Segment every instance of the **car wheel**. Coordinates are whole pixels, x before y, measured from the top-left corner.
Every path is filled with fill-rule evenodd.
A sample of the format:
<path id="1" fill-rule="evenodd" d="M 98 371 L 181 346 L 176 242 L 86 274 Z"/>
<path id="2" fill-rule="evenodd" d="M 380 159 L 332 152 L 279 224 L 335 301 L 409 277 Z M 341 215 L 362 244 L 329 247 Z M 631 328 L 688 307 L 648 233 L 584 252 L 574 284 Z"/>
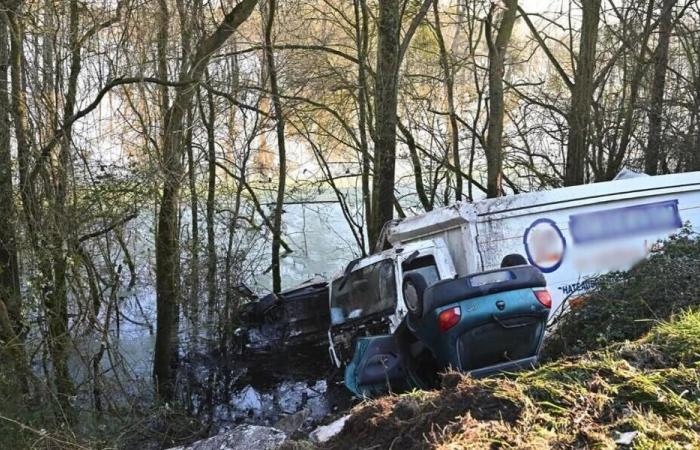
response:
<path id="1" fill-rule="evenodd" d="M 501 264 L 501 268 L 514 267 L 514 266 L 527 265 L 528 263 L 526 259 L 522 255 L 515 253 L 517 254 L 509 254 L 505 256 L 502 260 Z"/>
<path id="2" fill-rule="evenodd" d="M 403 291 L 404 300 L 409 313 L 412 317 L 417 319 L 422 317 L 423 313 L 423 295 L 427 285 L 425 280 L 419 273 L 409 273 L 404 276 Z"/>

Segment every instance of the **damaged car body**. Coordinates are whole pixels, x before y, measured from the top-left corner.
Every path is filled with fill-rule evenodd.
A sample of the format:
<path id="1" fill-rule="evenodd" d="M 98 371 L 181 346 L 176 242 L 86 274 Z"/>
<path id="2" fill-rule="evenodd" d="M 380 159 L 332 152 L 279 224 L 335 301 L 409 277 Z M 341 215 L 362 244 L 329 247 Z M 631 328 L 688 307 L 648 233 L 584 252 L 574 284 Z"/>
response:
<path id="1" fill-rule="evenodd" d="M 451 367 L 479 377 L 500 371 L 510 371 L 533 366 L 537 360 L 551 303 L 544 278 L 538 269 L 528 265 L 521 265 L 458 277 L 444 243 L 437 239 L 392 249 L 350 264 L 343 275 L 332 282 L 330 292 L 331 322 L 329 334 L 331 360 L 339 367 L 345 367 L 345 385 L 358 396 L 368 396 L 434 386 L 437 382 L 437 374 Z"/>
<path id="2" fill-rule="evenodd" d="M 328 282 L 321 278 L 314 278 L 293 288 L 285 290 L 277 294 L 271 293 L 255 301 L 247 303 L 243 315 L 245 326 L 238 329 L 238 333 L 244 341 L 244 348 L 249 351 L 257 352 L 266 351 L 280 351 L 289 347 L 305 345 L 324 345 L 329 322 L 328 297 Z"/>
<path id="3" fill-rule="evenodd" d="M 684 223 L 697 224 L 700 219 L 700 182 L 696 173 L 645 177 L 637 176 L 606 182 L 469 202 L 463 201 L 418 215 L 386 223 L 376 248 L 390 248 L 350 262 L 341 274 L 327 283 L 309 283 L 258 302 L 260 328 L 275 338 L 279 348 L 294 342 L 321 343 L 320 330 L 326 325 L 330 358 L 334 365 L 344 369 L 346 387 L 359 396 L 435 386 L 439 372 L 451 368 L 478 376 L 530 367 L 537 361 L 550 311 L 563 312 L 568 304 L 584 298 L 599 274 L 628 267 L 647 257 L 651 244 L 676 232 Z M 305 305 L 292 312 L 292 305 Z"/>
<path id="4" fill-rule="evenodd" d="M 370 395 L 391 389 L 395 391 L 432 384 L 438 372 L 449 367 L 479 376 L 527 367 L 536 363 L 550 310 L 562 315 L 569 306 L 586 299 L 586 291 L 594 286 L 598 275 L 612 271 L 625 270 L 647 257 L 654 242 L 669 237 L 685 224 L 697 225 L 700 220 L 700 179 L 697 172 L 649 177 L 636 174 L 620 176 L 613 181 L 462 202 L 384 224 L 376 249 L 390 248 L 349 264 L 344 274 L 330 284 L 331 325 L 329 331 L 331 359 L 339 367 L 345 366 L 345 385 L 358 395 Z"/>

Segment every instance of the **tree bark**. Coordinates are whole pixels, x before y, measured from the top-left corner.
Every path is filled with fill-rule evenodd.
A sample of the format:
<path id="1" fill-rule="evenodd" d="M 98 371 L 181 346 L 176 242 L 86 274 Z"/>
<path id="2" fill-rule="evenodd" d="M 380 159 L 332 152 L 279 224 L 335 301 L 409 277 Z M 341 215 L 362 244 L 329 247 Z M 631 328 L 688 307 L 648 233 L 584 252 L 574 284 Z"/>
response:
<path id="1" fill-rule="evenodd" d="M 489 111 L 488 132 L 486 142 L 487 178 L 487 198 L 497 197 L 503 194 L 502 185 L 502 175 L 503 147 L 502 141 L 504 112 L 504 96 L 503 79 L 505 71 L 505 57 L 507 48 L 516 18 L 517 8 L 517 0 L 505 0 L 506 9 L 503 13 L 496 36 L 495 41 L 491 37 L 490 23 L 494 8 L 492 5 L 492 10 L 487 19 L 486 37 L 489 50 Z"/>
<path id="2" fill-rule="evenodd" d="M 193 333 L 196 335 L 200 309 L 198 304 L 200 296 L 200 255 L 199 196 L 197 190 L 197 165 L 198 158 L 193 140 L 193 130 L 195 122 L 195 107 L 191 106 L 188 110 L 186 116 L 185 144 L 189 187 L 190 202 L 189 206 L 191 227 L 189 276 L 189 296 L 183 310 L 193 326 Z M 181 49 L 180 78 L 184 78 L 188 65 L 191 50 L 191 39 L 193 31 L 194 19 L 198 15 L 199 2 L 193 2 L 194 11 L 188 10 L 184 0 L 177 0 L 176 4 L 180 26 L 180 45 Z M 160 8 L 163 19 L 159 27 L 158 66 L 159 76 L 167 80 L 167 37 L 169 33 L 168 7 L 166 2 L 162 2 Z M 161 109 L 167 112 L 168 104 L 168 88 L 161 90 Z"/>
<path id="3" fill-rule="evenodd" d="M 590 120 L 590 112 L 594 87 L 593 80 L 595 69 L 598 28 L 600 17 L 601 0 L 590 0 L 582 3 L 583 15 L 578 55 L 573 84 L 571 88 L 571 105 L 568 115 L 569 133 L 567 145 L 565 176 L 564 185 L 570 186 L 584 183 L 585 170 L 588 147 L 588 141 L 587 137 Z"/>
<path id="4" fill-rule="evenodd" d="M 277 293 L 281 291 L 280 255 L 282 219 L 286 180 L 286 156 L 285 133 L 285 120 L 281 104 L 277 70 L 276 69 L 272 38 L 272 31 L 276 10 L 276 0 L 269 0 L 268 4 L 265 31 L 265 53 L 270 83 L 270 87 L 275 116 L 279 166 L 277 193 L 273 220 L 272 263 L 272 270 L 273 292 Z"/>
<path id="5" fill-rule="evenodd" d="M 357 49 L 358 67 L 358 87 L 357 91 L 358 113 L 358 126 L 360 137 L 362 173 L 361 177 L 362 191 L 362 196 L 364 208 L 364 217 L 368 220 L 372 216 L 371 211 L 372 211 L 370 181 L 370 154 L 367 136 L 367 85 L 366 62 L 369 41 L 368 30 L 367 8 L 365 0 L 354 0 L 355 30 L 355 36 Z M 363 254 L 367 249 L 363 248 Z"/>
<path id="6" fill-rule="evenodd" d="M 700 171 L 700 90 L 700 73 L 696 73 L 694 86 L 695 94 L 694 113 L 693 111 L 694 119 L 694 126 L 691 132 L 692 136 L 690 140 L 691 146 L 689 150 L 690 155 L 690 171 Z M 699 50 L 697 54 L 700 58 L 700 36 L 697 37 L 699 41 L 697 47 Z M 700 68 L 697 70 L 700 72 Z"/>
<path id="7" fill-rule="evenodd" d="M 445 93 L 447 98 L 449 135 L 448 146 L 450 148 L 452 157 L 452 163 L 456 168 L 461 168 L 461 159 L 459 149 L 459 131 L 454 98 L 454 76 L 452 64 L 443 37 L 438 6 L 439 0 L 433 1 L 433 9 L 435 21 L 435 32 L 438 44 L 440 55 L 440 62 L 445 79 L 444 83 Z M 459 175 L 455 173 L 455 200 L 458 201 L 462 199 L 463 193 L 463 178 Z"/>
<path id="8" fill-rule="evenodd" d="M 195 90 L 189 83 L 201 79 L 204 71 L 211 57 L 249 16 L 254 10 L 257 0 L 242 0 L 227 14 L 214 32 L 200 40 L 185 76 L 188 83 L 177 86 L 172 105 L 168 109 L 165 119 L 165 131 L 161 156 L 161 168 L 164 178 L 158 218 L 158 227 L 156 235 L 156 282 L 157 304 L 157 325 L 154 362 L 154 377 L 159 397 L 166 401 L 172 400 L 174 396 L 177 320 L 177 307 L 179 299 L 179 282 L 180 278 L 179 257 L 178 212 L 180 189 L 182 183 L 183 123 L 187 111 L 191 106 Z"/>
<path id="9" fill-rule="evenodd" d="M 626 155 L 629 146 L 632 140 L 635 121 L 634 119 L 638 104 L 639 93 L 644 76 L 647 70 L 647 65 L 645 59 L 648 40 L 650 34 L 653 11 L 655 0 L 649 0 L 647 7 L 644 24 L 644 28 L 641 34 L 641 38 L 639 54 L 635 55 L 636 59 L 636 63 L 634 67 L 632 78 L 629 83 L 630 88 L 627 104 L 623 106 L 624 113 L 622 114 L 623 122 L 619 144 L 616 152 L 610 152 L 605 173 L 605 180 L 612 180 L 619 171 Z"/>
<path id="10" fill-rule="evenodd" d="M 662 130 L 663 108 L 669 48 L 672 29 L 672 12 L 677 0 L 663 0 L 659 28 L 658 42 L 653 57 L 653 65 L 654 69 L 651 90 L 651 96 L 649 108 L 649 130 L 646 150 L 644 154 L 645 172 L 650 175 L 656 175 L 659 171 L 659 165 L 663 156 L 661 151 L 662 145 Z"/>
<path id="11" fill-rule="evenodd" d="M 0 296 L 0 348 L 5 351 L 1 353 L 10 357 L 18 382 L 22 389 L 23 393 L 29 393 L 31 384 L 38 385 L 34 375 L 29 364 L 29 360 L 25 350 L 24 344 L 14 330 L 14 325 L 7 309 L 5 301 Z"/>
<path id="12" fill-rule="evenodd" d="M 379 14 L 377 27 L 378 41 L 374 102 L 375 106 L 375 132 L 373 137 L 375 145 L 371 216 L 368 220 L 368 235 L 371 250 L 375 251 L 383 226 L 393 218 L 394 208 L 402 215 L 401 205 L 396 200 L 394 193 L 395 182 L 396 138 L 399 70 L 402 59 L 409 46 L 413 36 L 429 10 L 433 0 L 423 0 L 419 10 L 411 21 L 402 40 L 400 40 L 401 22 L 400 2 L 396 0 L 381 0 L 379 4 Z"/>
<path id="13" fill-rule="evenodd" d="M 372 199 L 372 214 L 369 225 L 369 236 L 370 248 L 375 249 L 383 225 L 392 219 L 394 210 L 393 201 L 394 197 L 397 111 L 398 76 L 400 63 L 399 54 L 400 10 L 398 0 L 384 0 L 379 2 L 378 33 L 378 45 L 375 84 L 375 146 L 373 188 Z"/>
<path id="14" fill-rule="evenodd" d="M 34 236 L 34 210 L 36 206 L 34 188 L 29 182 L 31 155 L 28 133 L 29 122 L 28 118 L 26 92 L 24 87 L 23 78 L 24 61 L 23 56 L 24 27 L 21 18 L 23 3 L 17 0 L 6 12 L 8 26 L 10 37 L 11 97 L 11 106 L 17 152 L 19 179 L 19 190 L 26 219 L 29 237 Z"/>
<path id="15" fill-rule="evenodd" d="M 398 128 L 404 136 L 405 141 L 408 148 L 414 172 L 415 186 L 419 200 L 425 211 L 430 211 L 433 209 L 432 204 L 426 193 L 425 185 L 423 179 L 423 172 L 415 140 L 410 131 L 399 121 L 397 121 Z"/>
<path id="16" fill-rule="evenodd" d="M 216 146 L 214 130 L 216 116 L 215 105 L 212 92 L 207 92 L 208 115 L 205 125 L 207 132 L 207 149 L 208 171 L 206 210 L 207 254 L 207 277 L 206 275 L 208 305 L 210 313 L 215 310 L 217 299 L 217 256 L 215 242 L 215 226 L 214 228 L 215 214 L 216 184 Z"/>
<path id="17" fill-rule="evenodd" d="M 185 145 L 187 157 L 190 201 L 191 233 L 190 242 L 190 256 L 189 295 L 184 310 L 189 315 L 189 319 L 193 324 L 197 321 L 199 314 L 199 309 L 198 305 L 200 285 L 199 240 L 199 196 L 197 192 L 196 165 L 197 159 L 194 152 L 193 133 L 192 129 L 194 121 L 192 107 L 187 114 L 187 123 L 185 135 Z"/>
<path id="18" fill-rule="evenodd" d="M 10 104 L 8 88 L 9 40 L 6 20 L 3 16 L 0 22 L 0 202 L 3 206 L 3 214 L 0 214 L 0 298 L 5 299 L 8 314 L 14 333 L 19 334 L 22 329 L 22 299 L 20 289 L 19 266 L 17 243 L 14 189 L 12 178 L 12 157 L 10 147 L 11 134 L 10 121 Z"/>

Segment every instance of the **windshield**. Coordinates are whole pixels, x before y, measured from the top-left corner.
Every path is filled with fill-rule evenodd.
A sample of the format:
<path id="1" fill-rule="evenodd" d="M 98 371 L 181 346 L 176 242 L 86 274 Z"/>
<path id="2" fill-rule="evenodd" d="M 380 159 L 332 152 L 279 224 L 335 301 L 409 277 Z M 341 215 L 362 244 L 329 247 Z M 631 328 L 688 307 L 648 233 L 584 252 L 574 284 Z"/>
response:
<path id="1" fill-rule="evenodd" d="M 341 324 L 349 320 L 355 319 L 388 310 L 393 310 L 396 304 L 396 292 L 393 261 L 389 260 L 385 260 L 354 271 L 346 277 L 342 277 L 333 281 L 331 295 L 331 320 L 333 324 Z"/>

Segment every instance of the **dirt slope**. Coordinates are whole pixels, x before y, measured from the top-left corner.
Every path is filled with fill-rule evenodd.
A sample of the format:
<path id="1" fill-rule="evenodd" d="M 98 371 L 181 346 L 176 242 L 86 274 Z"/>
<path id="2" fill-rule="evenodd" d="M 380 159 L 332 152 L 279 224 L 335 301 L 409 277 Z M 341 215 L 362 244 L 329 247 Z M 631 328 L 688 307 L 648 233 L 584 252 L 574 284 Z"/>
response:
<path id="1" fill-rule="evenodd" d="M 416 392 L 369 401 L 355 408 L 342 433 L 322 448 L 329 449 L 390 448 L 404 450 L 430 448 L 450 449 L 469 448 L 614 448 L 620 443 L 629 441 L 634 448 L 700 448 L 700 313 L 687 313 L 666 324 L 657 326 L 642 339 L 551 363 L 533 371 L 496 379 L 474 380 L 456 373 L 446 374 L 442 391 Z"/>

